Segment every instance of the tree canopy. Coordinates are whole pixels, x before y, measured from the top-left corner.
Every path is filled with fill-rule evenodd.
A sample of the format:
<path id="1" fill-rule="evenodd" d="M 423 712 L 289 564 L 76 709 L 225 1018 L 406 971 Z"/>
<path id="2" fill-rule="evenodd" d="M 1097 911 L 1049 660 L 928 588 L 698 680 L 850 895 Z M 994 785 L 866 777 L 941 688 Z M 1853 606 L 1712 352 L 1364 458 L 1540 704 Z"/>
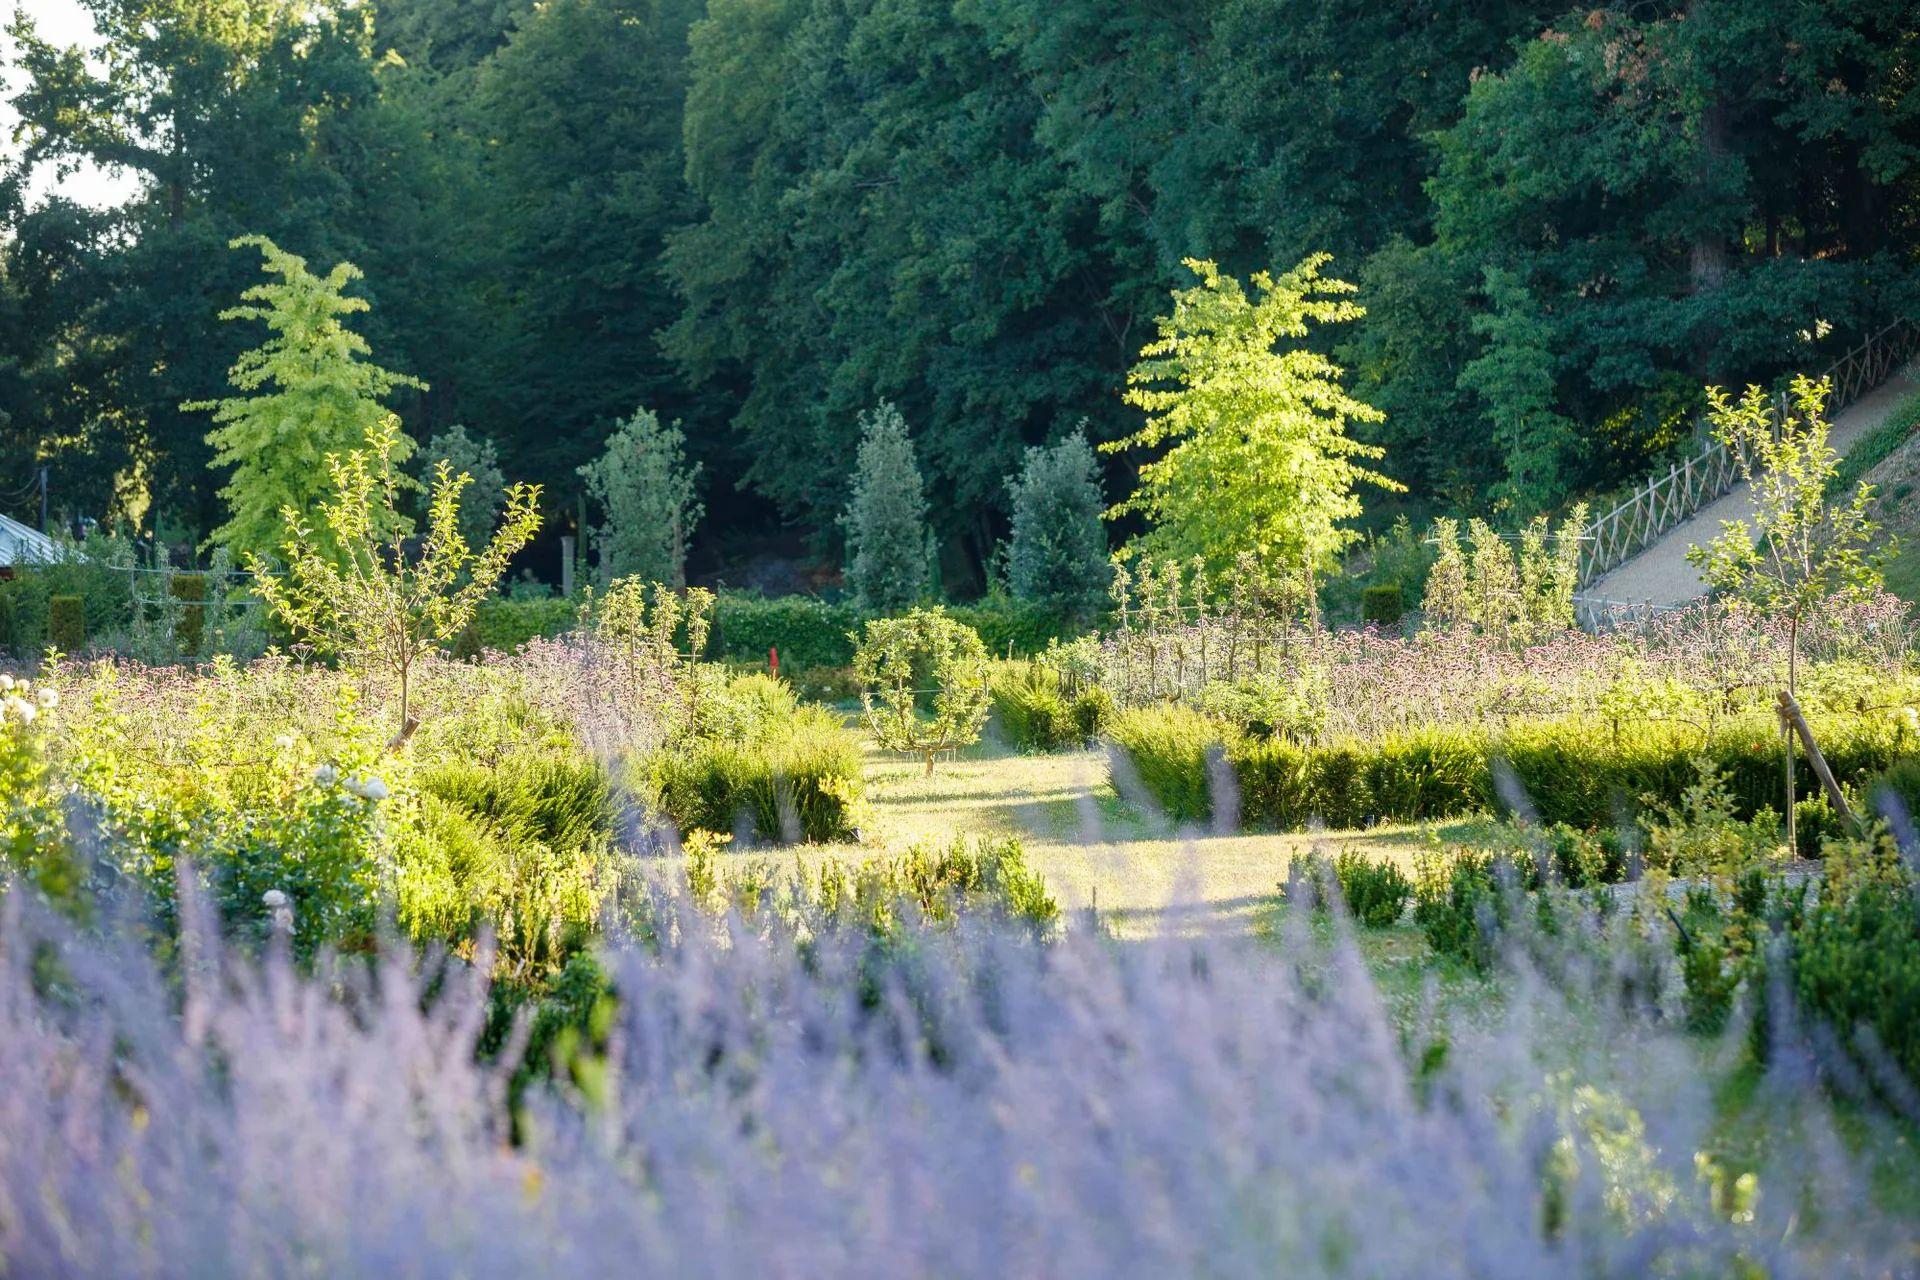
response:
<path id="1" fill-rule="evenodd" d="M 587 464 L 636 403 L 682 423 L 711 507 L 694 557 L 758 534 L 805 539 L 822 560 L 839 550 L 861 411 L 886 399 L 912 421 L 947 576 L 977 586 L 1011 526 L 1010 478 L 1026 453 L 1084 419 L 1096 445 L 1140 431 L 1126 376 L 1191 258 L 1235 276 L 1329 252 L 1366 313 L 1304 342 L 1348 370 L 1350 395 L 1385 414 L 1350 426 L 1408 492 L 1371 515 L 1495 507 L 1516 521 L 1612 486 L 1665 456 L 1704 407 L 1698 388 L 1816 369 L 1866 330 L 1912 308 L 1920 253 L 1920 20 L 1899 1 L 1696 0 L 1657 6 L 1437 0 L 1417 9 L 1353 0 L 565 0 L 247 0 L 83 0 L 99 34 L 87 49 L 58 48 L 20 17 L 3 91 L 19 115 L 19 143 L 0 180 L 0 466 L 51 465 L 56 505 L 201 538 L 226 520 L 203 418 L 180 407 L 226 395 L 225 373 L 251 340 L 213 319 L 250 281 L 229 240 L 258 234 L 311 261 L 365 269 L 365 337 L 386 363 L 420 377 L 390 403 L 423 439 L 456 422 L 495 445 L 503 472 L 544 484 L 552 537 L 573 521 Z M 93 210 L 44 191 L 48 173 L 81 164 L 119 168 L 136 186 L 125 206 Z M 1138 454 L 1104 454 L 1104 491 L 1125 500 Z"/>

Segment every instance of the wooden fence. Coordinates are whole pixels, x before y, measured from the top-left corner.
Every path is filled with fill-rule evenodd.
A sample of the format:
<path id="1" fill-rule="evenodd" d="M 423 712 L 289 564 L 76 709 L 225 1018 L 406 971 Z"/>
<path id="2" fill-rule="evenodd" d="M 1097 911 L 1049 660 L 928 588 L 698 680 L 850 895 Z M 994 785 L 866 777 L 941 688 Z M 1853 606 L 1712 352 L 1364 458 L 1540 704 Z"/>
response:
<path id="1" fill-rule="evenodd" d="M 1638 491 L 1588 526 L 1583 537 L 1579 583 L 1583 588 L 1642 551 L 1669 530 L 1732 490 L 1740 475 L 1735 460 L 1725 445 L 1716 440 L 1662 474 L 1656 474 Z M 1920 327 L 1902 319 L 1879 331 L 1828 367 L 1821 375 L 1831 382 L 1828 414 L 1837 415 L 1884 381 L 1920 350 Z M 1773 411 L 1776 429 L 1785 416 L 1784 394 L 1776 397 Z"/>

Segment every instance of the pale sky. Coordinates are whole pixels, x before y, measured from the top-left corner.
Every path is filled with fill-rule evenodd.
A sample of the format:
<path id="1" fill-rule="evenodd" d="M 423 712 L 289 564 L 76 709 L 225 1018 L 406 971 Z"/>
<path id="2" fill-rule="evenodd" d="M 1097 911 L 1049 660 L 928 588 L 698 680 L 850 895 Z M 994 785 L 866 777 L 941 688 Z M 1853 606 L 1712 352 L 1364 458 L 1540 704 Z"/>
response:
<path id="1" fill-rule="evenodd" d="M 33 19 L 42 38 L 61 45 L 81 44 L 90 46 L 95 40 L 90 16 L 77 0 L 0 0 L 0 13 L 23 12 Z M 98 208 L 121 202 L 135 189 L 136 182 L 128 176 L 89 167 L 62 179 L 44 167 L 35 177 L 32 187 L 35 199 L 57 190 L 61 195 Z M 0 100 L 0 149 L 10 156 L 17 154 L 13 133 L 17 118 L 4 100 Z M 0 98 L 11 97 L 17 75 L 11 65 L 13 53 L 12 42 L 0 29 L 0 60 L 5 60 L 5 92 Z"/>

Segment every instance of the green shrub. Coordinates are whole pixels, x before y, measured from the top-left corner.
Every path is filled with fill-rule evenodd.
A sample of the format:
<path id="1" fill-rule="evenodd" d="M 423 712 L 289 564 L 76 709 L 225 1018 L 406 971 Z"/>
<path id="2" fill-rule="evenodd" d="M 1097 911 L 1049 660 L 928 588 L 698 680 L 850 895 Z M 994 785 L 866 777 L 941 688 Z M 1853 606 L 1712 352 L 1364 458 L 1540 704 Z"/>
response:
<path id="1" fill-rule="evenodd" d="M 1920 755 L 1899 760 L 1872 778 L 1863 789 L 1873 813 L 1887 812 L 1892 806 L 1889 802 L 1897 802 L 1908 822 L 1920 824 Z"/>
<path id="2" fill-rule="evenodd" d="M 1398 626 L 1405 614 L 1405 604 L 1400 583 L 1390 582 L 1365 587 L 1361 593 L 1361 609 L 1362 621 L 1385 628 Z"/>
<path id="3" fill-rule="evenodd" d="M 506 597 L 494 597 L 481 602 L 477 607 L 472 621 L 451 644 L 455 657 L 470 658 L 488 651 L 514 652 L 533 639 L 554 637 L 573 629 L 578 624 L 577 604 L 562 598 L 515 599 Z"/>
<path id="4" fill-rule="evenodd" d="M 610 781 L 596 761 L 546 744 L 483 761 L 473 757 L 449 758 L 421 772 L 422 844 L 400 868 L 400 914 L 416 937 L 470 946 L 484 925 L 498 937 L 502 970 L 514 974 L 559 967 L 587 941 L 596 925 L 603 897 L 614 810 Z"/>
<path id="5" fill-rule="evenodd" d="M 1877 846 L 1836 854 L 1796 937 L 1791 960 L 1793 986 L 1805 1011 L 1825 1021 L 1843 1041 L 1870 1058 L 1882 1054 L 1910 1080 L 1920 1079 L 1920 916 L 1913 873 L 1889 841 Z"/>
<path id="6" fill-rule="evenodd" d="M 833 714 L 821 708 L 802 708 L 782 727 L 753 740 L 698 739 L 657 752 L 644 764 L 643 787 L 655 809 L 683 832 L 695 830 L 726 834 L 742 829 L 767 842 L 828 842 L 853 836 L 861 790 L 860 749 L 854 738 Z"/>
<path id="7" fill-rule="evenodd" d="M 977 602 L 947 607 L 948 616 L 971 627 L 979 634 L 988 653 L 995 658 L 1030 657 L 1044 652 L 1052 642 L 1070 640 L 1084 633 L 1086 628 L 1070 614 L 1042 603 L 1019 601 L 995 593 Z"/>
<path id="8" fill-rule="evenodd" d="M 46 635 L 47 644 L 65 654 L 77 654 L 84 650 L 88 633 L 84 599 L 76 595 L 51 596 L 48 601 L 48 623 Z"/>
<path id="9" fill-rule="evenodd" d="M 0 585 L 13 610 L 10 646 L 20 656 L 36 656 L 49 645 L 51 599 L 61 596 L 78 596 L 83 603 L 84 635 L 95 638 L 124 631 L 132 621 L 133 609 L 128 567 L 134 563 L 133 546 L 123 538 L 98 534 L 78 544 L 56 539 L 56 561 L 16 567 L 16 577 Z"/>
<path id="10" fill-rule="evenodd" d="M 1040 877 L 1027 865 L 1023 846 L 1017 837 L 981 838 L 955 837 L 944 843 L 920 841 L 898 857 L 876 859 L 854 866 L 831 860 L 803 887 L 827 916 L 843 916 L 850 911 L 883 927 L 892 924 L 899 905 L 911 902 L 920 915 L 935 922 L 953 922 L 963 908 L 980 906 L 1043 929 L 1059 916 L 1059 908 Z"/>
<path id="11" fill-rule="evenodd" d="M 854 634 L 863 619 L 851 605 L 827 603 L 815 597 L 793 595 L 772 598 L 752 593 L 720 592 L 716 602 L 715 623 L 710 643 L 714 654 L 730 661 L 749 662 L 765 667 L 771 649 L 778 649 L 781 672 L 792 677 L 814 668 L 844 668 L 851 665 L 855 646 Z"/>
<path id="12" fill-rule="evenodd" d="M 1042 664 L 1026 662 L 996 663 L 989 687 L 993 713 L 1007 741 L 1019 751 L 1044 752 L 1083 745 L 1101 735 L 1113 713 L 1111 696 L 1096 685 L 1073 689 L 1055 672 Z"/>
<path id="13" fill-rule="evenodd" d="M 1524 884 L 1525 868 L 1504 857 L 1463 849 L 1450 855 L 1435 854 L 1424 855 L 1417 863 L 1414 892 L 1414 918 L 1436 953 L 1463 962 L 1484 973 L 1498 957 L 1500 938 L 1511 917 L 1513 901 Z"/>
<path id="14" fill-rule="evenodd" d="M 798 695 L 791 685 L 764 672 L 730 673 L 703 667 L 695 731 L 700 737 L 741 741 L 761 741 L 782 729 L 792 721 L 799 709 Z M 707 677 L 708 671 L 719 678 Z"/>
<path id="15" fill-rule="evenodd" d="M 168 594 L 183 603 L 176 622 L 175 643 L 181 655 L 190 658 L 200 655 L 205 637 L 208 590 L 207 578 L 203 575 L 191 573 L 170 574 L 167 580 Z"/>
<path id="16" fill-rule="evenodd" d="M 1698 782 L 1702 759 L 1720 777 L 1731 819 L 1749 824 L 1778 809 L 1783 798 L 1781 743 L 1773 721 L 1754 716 L 1723 725 L 1705 748 L 1694 725 L 1657 721 L 1617 735 L 1607 723 L 1578 717 L 1516 722 L 1493 734 L 1475 729 L 1436 727 L 1391 733 L 1370 741 L 1303 745 L 1280 737 L 1261 739 L 1199 712 L 1169 709 L 1126 713 L 1116 719 L 1113 735 L 1156 800 L 1170 815 L 1189 820 L 1202 815 L 1209 783 L 1206 745 L 1223 746 L 1239 787 L 1241 818 L 1248 826 L 1295 830 L 1316 819 L 1336 828 L 1462 816 L 1504 807 L 1495 772 L 1505 770 L 1541 826 L 1600 832 L 1634 819 L 1648 802 L 1678 804 Z M 1895 721 L 1880 715 L 1822 717 L 1815 727 L 1830 766 L 1843 785 L 1858 789 L 1886 771 L 1912 747 Z M 1801 758 L 1797 785 L 1802 796 L 1818 795 L 1811 765 Z"/>
<path id="17" fill-rule="evenodd" d="M 1337 886 L 1341 899 L 1355 920 L 1368 928 L 1386 928 L 1398 923 L 1414 890 L 1414 884 L 1396 864 L 1385 860 L 1375 861 L 1357 850 L 1344 850 L 1330 862 L 1317 852 L 1295 860 L 1289 870 L 1292 884 L 1310 884 L 1316 906 L 1323 910 L 1330 889 Z M 1294 896 L 1290 884 L 1288 897 Z"/>
<path id="18" fill-rule="evenodd" d="M 1127 709 L 1114 717 L 1107 733 L 1113 745 L 1124 757 L 1129 770 L 1156 807 L 1170 820 L 1181 822 L 1205 822 L 1212 816 L 1213 806 L 1210 758 L 1224 751 L 1231 730 L 1216 719 L 1182 706 Z"/>

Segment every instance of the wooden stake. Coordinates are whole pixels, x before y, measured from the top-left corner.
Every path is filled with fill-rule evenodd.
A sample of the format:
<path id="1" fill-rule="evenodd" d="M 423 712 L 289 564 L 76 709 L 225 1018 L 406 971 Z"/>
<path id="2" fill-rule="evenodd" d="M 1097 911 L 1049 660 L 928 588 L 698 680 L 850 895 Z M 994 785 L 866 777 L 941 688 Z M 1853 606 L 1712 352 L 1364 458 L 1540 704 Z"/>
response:
<path id="1" fill-rule="evenodd" d="M 1789 691 L 1783 690 L 1778 694 L 1782 718 L 1798 736 L 1805 749 L 1816 775 L 1838 815 L 1849 830 L 1857 836 L 1863 833 L 1863 828 L 1851 810 L 1844 793 L 1835 779 L 1818 746 L 1802 709 Z"/>

